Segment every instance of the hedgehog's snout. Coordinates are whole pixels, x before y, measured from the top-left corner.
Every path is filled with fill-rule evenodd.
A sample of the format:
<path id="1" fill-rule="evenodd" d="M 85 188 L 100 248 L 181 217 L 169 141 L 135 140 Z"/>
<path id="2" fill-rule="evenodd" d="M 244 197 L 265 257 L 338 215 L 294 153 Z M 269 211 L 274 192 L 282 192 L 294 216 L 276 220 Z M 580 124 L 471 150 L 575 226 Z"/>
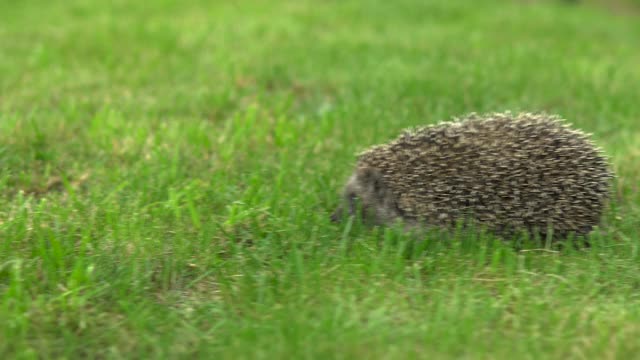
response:
<path id="1" fill-rule="evenodd" d="M 343 213 L 343 208 L 344 207 L 340 206 L 336 208 L 336 209 L 330 216 L 330 221 L 333 223 L 338 223 L 342 219 Z"/>
<path id="2" fill-rule="evenodd" d="M 351 216 L 356 213 L 357 205 L 358 198 L 355 192 L 348 192 L 345 196 L 344 202 L 347 203 L 341 205 L 337 207 L 335 211 L 331 214 L 330 219 L 332 223 L 337 223 L 341 221 L 345 215 Z M 345 214 L 345 207 L 347 210 L 347 214 Z"/>

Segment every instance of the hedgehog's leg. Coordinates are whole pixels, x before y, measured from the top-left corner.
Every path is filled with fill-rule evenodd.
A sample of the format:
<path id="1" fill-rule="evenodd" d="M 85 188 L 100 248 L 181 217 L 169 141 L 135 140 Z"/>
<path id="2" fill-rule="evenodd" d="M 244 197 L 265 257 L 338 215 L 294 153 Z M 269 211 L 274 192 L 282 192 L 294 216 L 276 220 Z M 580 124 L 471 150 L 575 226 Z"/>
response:
<path id="1" fill-rule="evenodd" d="M 580 227 L 580 229 L 576 232 L 576 236 L 579 240 L 578 245 L 582 245 L 586 248 L 591 248 L 591 244 L 588 236 L 593 230 L 593 226 L 591 225 L 587 225 Z"/>

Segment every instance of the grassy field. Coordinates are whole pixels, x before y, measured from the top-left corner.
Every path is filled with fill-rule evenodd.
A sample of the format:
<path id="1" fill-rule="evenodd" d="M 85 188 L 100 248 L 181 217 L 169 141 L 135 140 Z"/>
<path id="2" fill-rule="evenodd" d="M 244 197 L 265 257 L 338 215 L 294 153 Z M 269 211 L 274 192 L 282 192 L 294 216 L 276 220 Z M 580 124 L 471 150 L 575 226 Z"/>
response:
<path id="1" fill-rule="evenodd" d="M 344 358 L 532 358 L 634 358 L 640 353 L 640 164 L 640 7 L 630 2 L 622 13 L 594 4 L 570 5 L 557 2 L 432 0 L 426 1 L 168 1 L 141 2 L 84 0 L 52 1 L 0 1 L 0 358 L 14 358 Z M 419 245 L 394 229 L 364 227 L 355 222 L 333 226 L 327 217 L 338 202 L 338 191 L 352 169 L 356 151 L 392 138 L 404 127 L 444 120 L 473 111 L 509 110 L 555 111 L 591 134 L 610 156 L 616 174 L 614 200 L 588 250 L 561 249 L 527 241 L 522 249 L 484 234 L 433 235 Z"/>

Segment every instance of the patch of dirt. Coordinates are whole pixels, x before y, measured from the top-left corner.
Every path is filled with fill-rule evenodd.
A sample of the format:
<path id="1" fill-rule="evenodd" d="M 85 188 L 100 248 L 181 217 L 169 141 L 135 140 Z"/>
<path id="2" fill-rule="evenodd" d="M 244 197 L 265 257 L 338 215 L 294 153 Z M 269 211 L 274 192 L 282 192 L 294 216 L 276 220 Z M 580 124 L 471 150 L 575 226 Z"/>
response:
<path id="1" fill-rule="evenodd" d="M 64 181 L 62 177 L 58 176 L 52 176 L 44 183 L 24 190 L 25 193 L 36 196 L 42 196 L 52 192 L 62 192 L 65 190 Z M 76 189 L 83 185 L 88 179 L 91 173 L 85 172 L 74 179 L 68 179 L 69 184 L 72 188 Z"/>

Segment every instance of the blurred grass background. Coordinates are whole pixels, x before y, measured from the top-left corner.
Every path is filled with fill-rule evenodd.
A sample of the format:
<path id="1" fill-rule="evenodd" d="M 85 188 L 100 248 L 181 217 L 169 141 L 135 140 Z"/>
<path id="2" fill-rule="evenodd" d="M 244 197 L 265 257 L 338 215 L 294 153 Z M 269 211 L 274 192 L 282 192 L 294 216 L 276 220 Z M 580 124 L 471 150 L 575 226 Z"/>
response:
<path id="1" fill-rule="evenodd" d="M 186 1 L 124 2 L 24 0 L 0 3 L 0 284 L 0 352 L 7 357 L 99 357 L 342 358 L 357 357 L 390 358 L 484 358 L 633 357 L 638 351 L 640 308 L 638 269 L 640 110 L 637 105 L 640 76 L 640 5 L 635 1 L 356 1 Z M 504 110 L 547 111 L 561 114 L 579 128 L 589 131 L 609 155 L 616 174 L 614 201 L 590 250 L 544 249 L 532 241 L 519 250 L 486 234 L 460 234 L 450 238 L 436 233 L 419 245 L 392 229 L 368 229 L 355 224 L 333 226 L 327 214 L 337 203 L 339 190 L 354 163 L 354 152 L 391 138 L 407 126 L 437 122 L 466 113 Z"/>

